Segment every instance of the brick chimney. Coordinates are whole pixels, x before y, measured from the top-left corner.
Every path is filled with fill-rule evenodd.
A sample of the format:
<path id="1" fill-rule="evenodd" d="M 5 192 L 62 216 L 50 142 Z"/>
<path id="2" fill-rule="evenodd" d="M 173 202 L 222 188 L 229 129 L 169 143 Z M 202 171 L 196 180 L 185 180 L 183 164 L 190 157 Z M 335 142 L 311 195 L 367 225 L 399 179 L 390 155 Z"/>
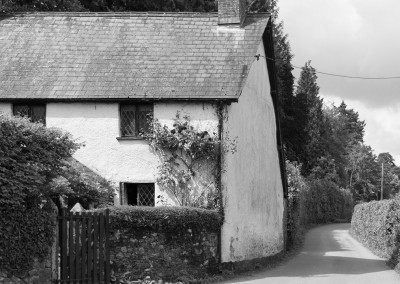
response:
<path id="1" fill-rule="evenodd" d="M 237 24 L 243 24 L 244 21 L 246 16 L 246 8 L 247 10 L 246 0 L 218 0 L 218 24 L 220 25 Z"/>

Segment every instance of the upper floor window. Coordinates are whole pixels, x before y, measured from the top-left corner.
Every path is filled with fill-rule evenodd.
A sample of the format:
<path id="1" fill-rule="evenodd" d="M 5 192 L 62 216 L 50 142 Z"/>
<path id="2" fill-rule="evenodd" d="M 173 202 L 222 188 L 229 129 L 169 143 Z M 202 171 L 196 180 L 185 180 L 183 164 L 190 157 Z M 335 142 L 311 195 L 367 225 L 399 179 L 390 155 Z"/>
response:
<path id="1" fill-rule="evenodd" d="M 120 131 L 122 137 L 137 137 L 141 133 L 149 130 L 149 116 L 153 114 L 153 104 L 125 104 L 120 106 Z"/>
<path id="2" fill-rule="evenodd" d="M 13 105 L 13 114 L 16 115 L 27 117 L 29 117 L 32 122 L 40 122 L 44 124 L 46 124 L 46 105 L 44 104 L 37 104 L 23 103 L 19 104 L 19 103 Z"/>

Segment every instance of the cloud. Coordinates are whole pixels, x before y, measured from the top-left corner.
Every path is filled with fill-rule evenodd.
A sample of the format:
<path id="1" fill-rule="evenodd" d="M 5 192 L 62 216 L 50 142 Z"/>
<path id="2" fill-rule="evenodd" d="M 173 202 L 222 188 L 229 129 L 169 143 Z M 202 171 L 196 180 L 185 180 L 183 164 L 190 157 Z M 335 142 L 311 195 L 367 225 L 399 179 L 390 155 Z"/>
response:
<path id="1" fill-rule="evenodd" d="M 318 71 L 353 76 L 377 77 L 388 76 L 400 76 L 400 58 L 399 54 L 400 46 L 400 40 L 398 28 L 400 27 L 400 18 L 397 13 L 400 9 L 400 0 L 383 0 L 378 2 L 370 0 L 280 0 L 278 4 L 280 8 L 280 19 L 284 21 L 285 32 L 289 34 L 290 45 L 295 56 L 292 63 L 301 67 L 308 60 L 312 60 L 312 64 Z M 400 103 L 400 79 L 394 80 L 362 80 L 338 78 L 319 74 L 318 83 L 322 92 L 336 95 L 346 100 L 350 99 L 362 102 L 365 106 L 384 109 L 388 106 Z M 298 76 L 300 71 L 296 70 L 293 75 Z"/>

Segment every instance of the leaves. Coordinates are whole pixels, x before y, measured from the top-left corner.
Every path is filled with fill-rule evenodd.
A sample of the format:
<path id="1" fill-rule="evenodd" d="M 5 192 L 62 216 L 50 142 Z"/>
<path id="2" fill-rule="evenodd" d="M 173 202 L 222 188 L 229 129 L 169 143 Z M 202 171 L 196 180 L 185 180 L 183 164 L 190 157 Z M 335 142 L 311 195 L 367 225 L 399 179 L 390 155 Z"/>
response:
<path id="1" fill-rule="evenodd" d="M 222 202 L 215 202 L 219 195 L 216 182 L 218 169 L 217 164 L 221 148 L 224 151 L 234 151 L 236 143 L 227 139 L 223 147 L 222 142 L 214 133 L 212 134 L 205 130 L 199 130 L 192 125 L 189 115 L 182 116 L 178 111 L 171 129 L 165 125 L 161 125 L 158 120 L 151 120 L 151 132 L 143 134 L 153 148 L 159 155 L 161 162 L 158 171 L 157 182 L 161 188 L 172 194 L 181 206 L 191 206 L 208 208 L 212 208 Z"/>
<path id="2" fill-rule="evenodd" d="M 48 185 L 52 179 L 58 176 L 62 170 L 63 163 L 64 159 L 70 157 L 79 146 L 76 142 L 72 140 L 69 134 L 64 133 L 57 129 L 50 129 L 38 123 L 31 123 L 27 119 L 0 115 L 0 157 L 0 179 L 2 186 L 0 192 L 0 207 L 3 204 L 14 204 L 26 207 L 31 207 L 40 202 L 42 196 L 49 196 L 49 189 Z"/>

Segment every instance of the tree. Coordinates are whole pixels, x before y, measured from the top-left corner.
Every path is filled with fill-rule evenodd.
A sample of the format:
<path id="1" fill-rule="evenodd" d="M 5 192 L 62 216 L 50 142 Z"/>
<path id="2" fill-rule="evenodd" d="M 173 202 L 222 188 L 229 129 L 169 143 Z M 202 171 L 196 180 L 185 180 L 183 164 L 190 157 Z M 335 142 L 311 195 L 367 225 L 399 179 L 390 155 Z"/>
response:
<path id="1" fill-rule="evenodd" d="M 336 169 L 339 179 L 338 181 L 340 186 L 345 187 L 349 185 L 349 172 L 346 170 L 348 161 L 346 157 L 351 147 L 356 144 L 362 143 L 363 141 L 365 122 L 360 120 L 357 112 L 352 109 L 348 109 L 345 103 L 343 101 L 339 107 L 332 105 L 323 108 L 324 122 L 324 127 L 325 131 L 322 143 L 327 152 L 328 156 L 335 161 Z"/>
<path id="2" fill-rule="evenodd" d="M 340 121 L 342 124 L 342 130 L 347 137 L 347 145 L 358 143 L 363 143 L 365 123 L 365 121 L 361 121 L 357 112 L 352 109 L 348 109 L 346 104 L 342 101 L 339 107 L 334 107 L 337 112 L 338 112 Z"/>
<path id="3" fill-rule="evenodd" d="M 64 162 L 79 146 L 68 134 L 56 129 L 49 129 L 41 124 L 31 123 L 27 119 L 11 117 L 0 114 L 0 226 L 1 230 L 0 237 L 0 267 L 15 274 L 30 270 L 34 258 L 40 258 L 47 255 L 47 251 L 52 241 L 56 219 L 56 215 L 50 199 L 52 188 L 48 186 L 52 179 L 59 175 L 63 170 Z"/>
<path id="4" fill-rule="evenodd" d="M 48 11 L 59 11 L 57 12 L 65 11 L 78 12 L 85 11 L 85 9 L 82 5 L 79 0 L 32 0 L 28 1 L 20 0 L 2 0 L 2 6 L 0 6 L 0 12 L 8 13 L 19 12 Z"/>
<path id="5" fill-rule="evenodd" d="M 279 10 L 278 5 L 278 0 L 273 0 L 269 1 L 265 0 L 251 2 L 250 9 L 257 12 L 270 12 L 273 24 L 273 31 L 274 49 L 276 61 L 275 62 L 277 73 L 277 84 L 278 112 L 280 117 L 282 137 L 287 158 L 291 161 L 298 160 L 297 155 L 298 154 L 296 138 L 292 134 L 297 132 L 295 114 L 297 109 L 294 94 L 294 77 L 292 74 L 293 67 L 291 61 L 293 57 L 290 46 L 288 35 L 284 31 L 284 21 L 278 21 Z"/>
<path id="6" fill-rule="evenodd" d="M 295 148 L 296 155 L 303 165 L 303 174 L 307 176 L 310 174 L 311 170 L 317 163 L 318 159 L 325 155 L 325 151 L 322 143 L 322 138 L 324 134 L 323 116 L 322 109 L 323 101 L 319 96 L 319 88 L 316 82 L 317 78 L 315 70 L 311 65 L 309 60 L 302 69 L 297 85 L 295 101 L 296 110 L 293 114 L 297 131 L 292 133 L 291 140 L 297 144 Z"/>
<path id="7" fill-rule="evenodd" d="M 29 122 L 26 118 L 22 118 L 8 117 L 4 115 L 0 115 L 0 182 L 1 186 L 0 197 L 0 206 L 23 207 L 30 208 L 38 205 L 51 194 L 50 189 L 47 185 L 51 182 L 51 180 L 61 174 L 65 159 L 71 156 L 79 146 L 68 134 L 56 129 L 47 128 L 41 124 Z"/>
<path id="8" fill-rule="evenodd" d="M 387 153 L 380 153 L 377 158 L 377 162 L 379 166 L 383 166 L 383 182 L 384 180 L 383 187 L 384 191 L 383 192 L 383 198 L 385 199 L 394 197 L 399 191 L 400 189 L 400 181 L 398 173 L 398 167 L 395 165 L 394 160 L 390 153 L 386 152 Z"/>
<path id="9" fill-rule="evenodd" d="M 373 153 L 371 147 L 363 144 L 355 144 L 350 148 L 347 156 L 348 162 L 347 170 L 349 171 L 349 187 L 352 189 L 355 200 L 360 201 L 366 201 L 375 200 L 379 197 L 379 192 L 380 168 L 377 162 L 376 157 Z"/>

